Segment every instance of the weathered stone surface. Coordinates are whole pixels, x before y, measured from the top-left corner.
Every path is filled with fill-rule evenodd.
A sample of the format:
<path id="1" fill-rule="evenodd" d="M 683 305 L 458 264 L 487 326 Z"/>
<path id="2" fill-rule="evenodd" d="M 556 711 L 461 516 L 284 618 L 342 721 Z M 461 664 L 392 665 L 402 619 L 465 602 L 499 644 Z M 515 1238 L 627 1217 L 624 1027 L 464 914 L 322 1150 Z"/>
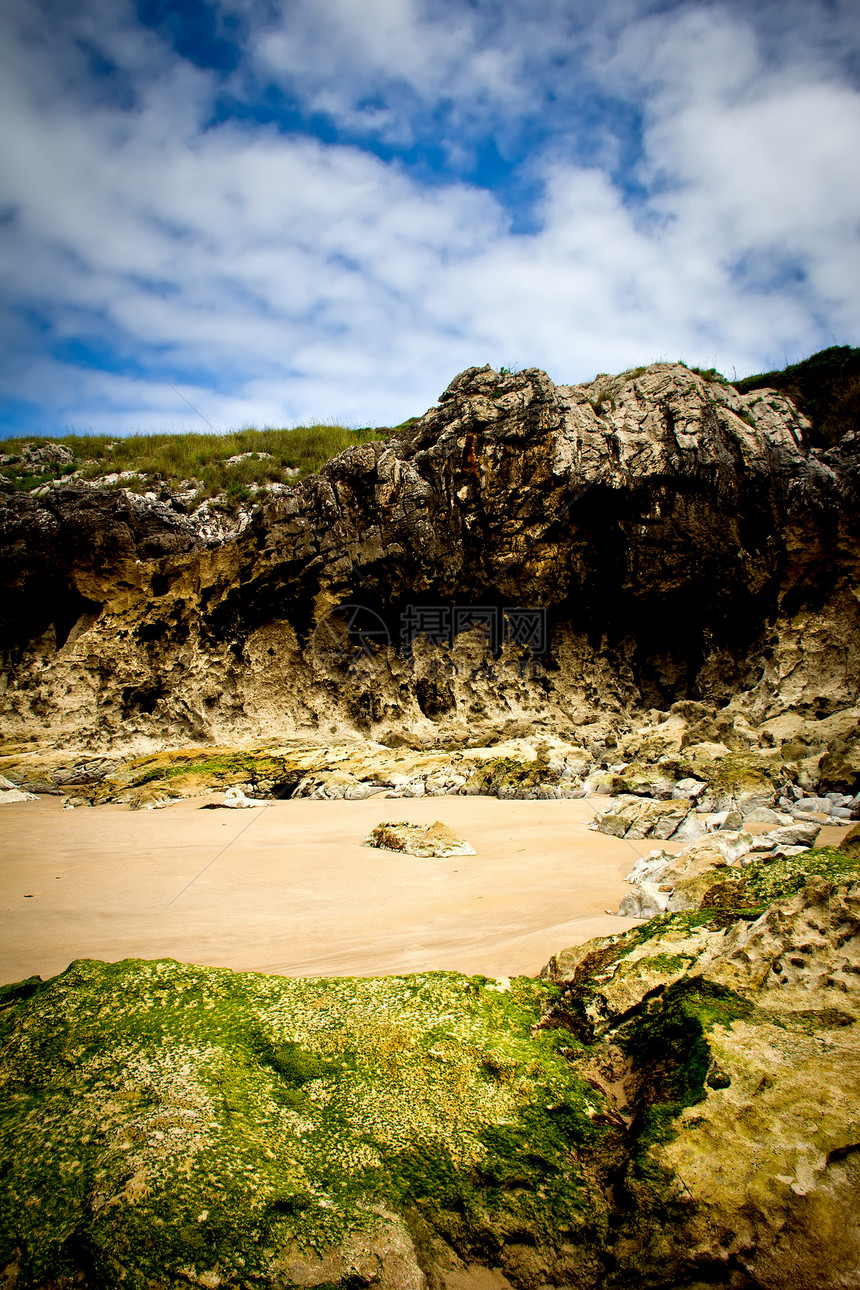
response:
<path id="1" fill-rule="evenodd" d="M 748 812 L 744 818 L 747 824 L 764 823 L 774 825 L 789 825 L 792 817 L 784 812 L 776 811 L 766 807 L 759 807 L 752 811 Z"/>
<path id="2" fill-rule="evenodd" d="M 809 823 L 800 822 L 777 828 L 768 832 L 767 837 L 776 845 L 799 845 L 810 847 L 814 844 L 821 830 L 820 824 L 811 822 Z"/>
<path id="3" fill-rule="evenodd" d="M 259 807 L 265 807 L 268 803 L 264 800 L 251 798 L 247 796 L 241 788 L 233 787 L 226 791 L 220 806 L 224 808 L 235 809 L 245 809 Z"/>
<path id="4" fill-rule="evenodd" d="M 672 837 L 690 814 L 693 804 L 690 799 L 674 799 L 655 801 L 631 795 L 622 795 L 606 810 L 596 816 L 596 829 L 611 836 L 639 839 L 650 837 L 665 839 Z"/>
<path id="5" fill-rule="evenodd" d="M 649 918 L 662 911 L 679 912 L 735 904 L 744 905 L 748 893 L 752 902 L 756 891 L 765 891 L 769 899 L 776 892 L 779 879 L 795 869 L 784 864 L 787 859 L 801 853 L 806 857 L 816 855 L 809 850 L 820 832 L 820 825 L 799 824 L 755 836 L 741 830 L 718 829 L 684 847 L 675 854 L 658 850 L 640 859 L 627 877 L 635 889 L 621 901 L 618 912 L 621 916 Z M 761 867 L 779 861 L 783 862 L 773 869 L 770 881 L 761 886 Z M 804 873 L 821 871 L 804 860 L 796 871 Z M 750 873 L 742 875 L 738 868 L 751 869 Z"/>
<path id="6" fill-rule="evenodd" d="M 381 823 L 374 828 L 364 842 L 366 846 L 377 847 L 418 857 L 435 857 L 476 855 L 475 849 L 443 822 L 437 821 L 429 825 L 421 825 L 400 821 L 389 823 Z"/>
<path id="7" fill-rule="evenodd" d="M 624 897 L 619 906 L 618 915 L 622 917 L 649 919 L 666 911 L 669 904 L 669 893 L 660 890 L 660 885 L 646 880 L 638 881 L 633 891 Z"/>
<path id="8" fill-rule="evenodd" d="M 37 800 L 36 795 L 30 792 L 10 786 L 9 788 L 0 787 L 0 804 L 8 804 L 19 803 L 32 800 Z"/>
<path id="9" fill-rule="evenodd" d="M 0 642 L 5 677 L 0 716 L 8 732 L 51 734 L 83 748 L 124 743 L 141 751 L 166 738 L 199 743 L 276 737 L 287 726 L 297 733 L 476 744 L 536 730 L 579 736 L 610 765 L 639 756 L 620 744 L 635 729 L 645 763 L 679 753 L 689 762 L 659 773 L 698 779 L 709 747 L 738 756 L 767 751 L 812 786 L 824 757 L 833 786 L 856 791 L 857 682 L 860 675 L 860 606 L 849 590 L 857 584 L 857 443 L 816 454 L 804 447 L 803 421 L 786 400 L 751 399 L 675 364 L 661 365 L 579 387 L 555 386 L 538 370 L 502 375 L 477 367 L 460 375 L 426 414 L 393 439 L 349 449 L 313 477 L 248 513 L 241 525 L 215 531 L 206 517 L 133 494 L 78 487 L 51 489 L 41 498 L 6 494 L 0 508 Z M 531 660 L 509 640 L 494 657 L 478 630 L 458 635 L 452 648 L 418 639 L 409 650 L 400 643 L 401 617 L 410 607 L 489 604 L 549 607 L 549 652 Z M 772 805 L 774 784 L 729 779 L 714 786 L 715 807 Z M 346 602 L 378 615 L 377 636 L 344 640 L 336 609 Z"/>
<path id="10" fill-rule="evenodd" d="M 665 1261 L 665 1284 L 686 1285 L 735 1269 L 733 1284 L 776 1290 L 850 1290 L 860 1266 L 860 1233 L 855 1202 L 860 1173 L 856 1160 L 860 1132 L 856 1096 L 860 1070 L 860 884 L 856 867 L 837 882 L 812 876 L 796 894 L 782 897 L 756 920 L 741 919 L 730 925 L 707 914 L 667 915 L 623 936 L 598 940 L 555 956 L 544 972 L 566 988 L 558 1013 L 578 1016 L 593 1038 L 592 1076 L 626 1125 L 639 1125 L 641 1152 L 624 1176 L 626 1197 L 644 1210 L 637 1260 L 644 1277 L 658 1250 Z M 658 1179 L 669 1186 L 674 1202 L 662 1205 L 659 1231 L 654 1230 L 654 1187 Z M 674 1098 L 671 1128 L 660 1098 Z"/>

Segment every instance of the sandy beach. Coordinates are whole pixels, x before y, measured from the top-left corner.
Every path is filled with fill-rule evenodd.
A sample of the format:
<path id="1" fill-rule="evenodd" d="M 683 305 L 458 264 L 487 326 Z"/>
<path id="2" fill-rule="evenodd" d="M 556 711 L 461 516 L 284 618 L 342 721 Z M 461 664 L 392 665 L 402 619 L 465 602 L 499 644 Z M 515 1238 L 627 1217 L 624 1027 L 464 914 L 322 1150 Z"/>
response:
<path id="1" fill-rule="evenodd" d="M 427 970 L 452 970 L 496 976 L 536 973 L 557 949 L 634 926 L 636 921 L 609 915 L 629 889 L 624 879 L 638 856 L 654 850 L 654 840 L 623 841 L 589 830 L 588 825 L 607 799 L 547 801 L 456 797 L 353 801 L 280 800 L 251 810 L 206 810 L 198 797 L 155 812 L 110 805 L 68 812 L 55 797 L 4 807 L 0 816 L 0 904 L 3 914 L 0 978 L 5 984 L 33 974 L 46 977 L 61 971 L 75 958 L 169 957 L 188 962 L 294 976 L 387 974 Z M 379 821 L 401 819 L 424 824 L 441 818 L 478 850 L 476 856 L 421 859 L 360 845 Z"/>
<path id="2" fill-rule="evenodd" d="M 76 958 L 168 957 L 190 962 L 293 976 L 386 974 L 434 969 L 501 975 L 535 973 L 560 948 L 634 925 L 610 914 L 628 889 L 625 879 L 637 856 L 653 849 L 653 842 L 622 842 L 587 829 L 602 801 L 501 801 L 486 796 L 424 799 L 348 801 L 279 801 L 251 810 L 204 810 L 198 798 L 159 811 L 133 811 L 114 805 L 67 811 L 53 798 L 4 807 L 0 819 L 0 898 L 3 913 L 0 977 L 5 984 L 35 973 L 47 978 Z M 379 821 L 399 819 L 422 823 L 442 819 L 476 848 L 476 856 L 424 860 L 360 845 Z"/>

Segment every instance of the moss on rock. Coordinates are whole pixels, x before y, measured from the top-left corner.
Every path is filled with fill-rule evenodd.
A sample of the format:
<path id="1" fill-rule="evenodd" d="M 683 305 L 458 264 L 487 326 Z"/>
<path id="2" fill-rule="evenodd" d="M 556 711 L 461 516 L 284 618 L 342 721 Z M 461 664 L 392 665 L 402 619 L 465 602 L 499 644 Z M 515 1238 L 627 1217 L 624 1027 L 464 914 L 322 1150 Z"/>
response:
<path id="1" fill-rule="evenodd" d="M 860 858 L 845 854 L 840 848 L 830 846 L 806 850 L 795 855 L 770 858 L 766 855 L 753 858 L 743 875 L 743 889 L 761 905 L 797 892 L 803 887 L 809 877 L 818 876 L 837 883 L 851 883 L 860 879 Z"/>
<path id="2" fill-rule="evenodd" d="M 523 761 L 507 757 L 486 760 L 469 778 L 464 789 L 465 793 L 474 795 L 533 796 L 537 790 L 545 786 L 556 786 L 560 781 L 560 775 L 541 760 Z"/>
<path id="3" fill-rule="evenodd" d="M 560 1031 L 533 1029 L 557 989 L 523 977 L 507 983 L 443 973 L 369 980 L 288 980 L 178 964 L 129 960 L 115 965 L 82 960 L 48 983 L 25 983 L 4 995 L 2 1158 L 6 1163 L 0 1203 L 0 1267 L 18 1261 L 21 1286 L 37 1286 L 83 1267 L 92 1285 L 139 1287 L 202 1284 L 276 1285 L 274 1269 L 294 1257 L 317 1258 L 377 1232 L 385 1216 L 416 1213 L 430 1231 L 465 1257 L 495 1258 L 513 1233 L 533 1246 L 555 1247 L 600 1228 L 607 1201 L 583 1163 L 601 1141 L 603 1098 L 568 1066 Z"/>

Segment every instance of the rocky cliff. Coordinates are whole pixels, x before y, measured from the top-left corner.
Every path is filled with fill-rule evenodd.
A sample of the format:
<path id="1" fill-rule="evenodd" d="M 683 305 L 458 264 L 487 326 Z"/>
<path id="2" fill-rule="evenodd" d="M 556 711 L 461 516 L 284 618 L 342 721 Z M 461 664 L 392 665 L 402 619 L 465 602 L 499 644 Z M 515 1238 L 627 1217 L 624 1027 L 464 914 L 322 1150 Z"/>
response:
<path id="1" fill-rule="evenodd" d="M 383 440 L 359 444 L 225 524 L 176 496 L 65 485 L 5 496 L 0 512 L 3 769 L 0 791 L 20 801 L 16 784 L 82 801 L 158 805 L 217 786 L 269 796 L 410 796 L 453 792 L 552 797 L 612 794 L 593 826 L 616 837 L 671 841 L 640 860 L 630 876 L 636 929 L 557 953 L 539 980 L 494 981 L 443 973 L 381 979 L 297 981 L 164 962 L 76 963 L 57 978 L 0 988 L 0 1287 L 252 1287 L 360 1290 L 629 1290 L 858 1290 L 860 843 L 855 828 L 834 848 L 810 849 L 824 819 L 847 826 L 860 812 L 858 537 L 860 434 L 816 447 L 796 406 L 772 389 L 739 392 L 714 375 L 663 364 L 579 387 L 555 387 L 542 372 L 465 371 L 426 415 Z"/>
<path id="2" fill-rule="evenodd" d="M 183 513 L 183 507 L 121 491 L 70 486 L 6 496 L 0 509 L 2 724 L 13 737 L 45 737 L 79 747 L 297 736 L 363 736 L 422 745 L 490 743 L 501 736 L 543 731 L 569 739 L 592 727 L 610 738 L 690 699 L 766 746 L 797 735 L 797 721 L 837 720 L 839 739 L 856 730 L 860 659 L 857 558 L 860 435 L 851 432 L 829 451 L 806 446 L 808 424 L 790 401 L 767 388 L 745 394 L 679 365 L 661 364 L 579 386 L 556 386 L 539 370 L 504 375 L 476 367 L 457 376 L 434 407 L 395 437 L 349 448 L 315 475 L 257 505 L 225 532 Z M 791 732 L 778 724 L 786 712 L 794 714 Z"/>

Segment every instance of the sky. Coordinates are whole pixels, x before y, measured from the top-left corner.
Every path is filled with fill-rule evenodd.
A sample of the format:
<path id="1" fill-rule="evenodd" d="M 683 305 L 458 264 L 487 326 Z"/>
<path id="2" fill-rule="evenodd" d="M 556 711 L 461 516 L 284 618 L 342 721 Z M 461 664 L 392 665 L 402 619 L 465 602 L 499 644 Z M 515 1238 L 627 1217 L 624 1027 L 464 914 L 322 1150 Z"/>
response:
<path id="1" fill-rule="evenodd" d="M 860 342 L 860 12 L 852 0 L 279 0 L 4 0 L 0 26 L 0 435 L 183 431 L 335 421 L 350 425 L 392 425 L 424 412 L 466 366 L 542 367 L 559 384 L 676 358 L 738 376 L 785 365 L 829 345 Z"/>

